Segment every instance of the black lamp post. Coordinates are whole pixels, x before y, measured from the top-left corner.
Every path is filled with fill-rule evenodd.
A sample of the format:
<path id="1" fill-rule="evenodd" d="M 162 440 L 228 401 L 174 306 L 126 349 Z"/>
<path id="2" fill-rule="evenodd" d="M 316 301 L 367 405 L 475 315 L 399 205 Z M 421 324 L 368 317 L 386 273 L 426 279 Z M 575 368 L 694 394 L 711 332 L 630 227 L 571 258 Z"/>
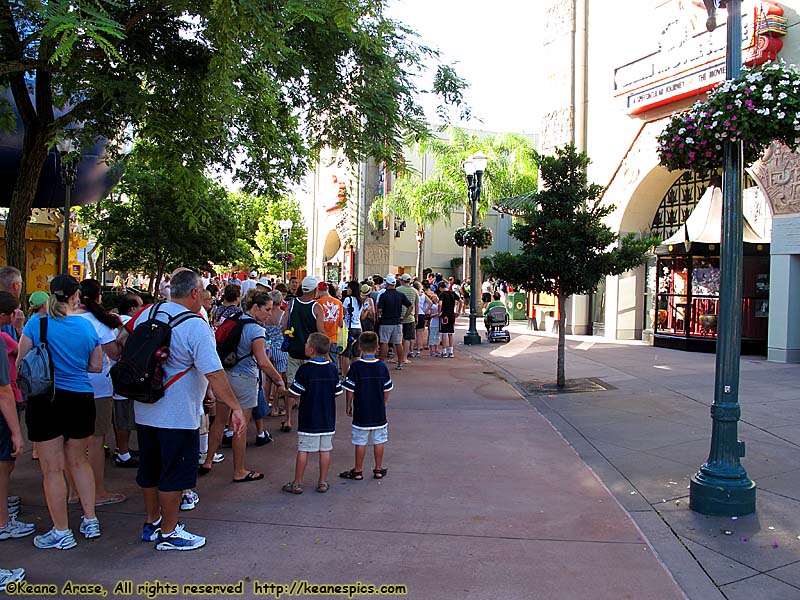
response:
<path id="1" fill-rule="evenodd" d="M 708 460 L 692 478 L 690 485 L 690 508 L 700 513 L 718 516 L 740 516 L 755 512 L 756 496 L 755 483 L 749 479 L 739 459 L 745 456 L 744 442 L 738 441 L 738 421 L 741 413 L 738 401 L 741 330 L 743 263 L 742 252 L 743 228 L 742 187 L 742 143 L 725 142 L 723 148 L 723 205 L 721 247 L 721 272 L 714 400 L 711 410 L 712 426 L 711 446 Z M 718 6 L 727 6 L 727 32 L 726 79 L 733 79 L 739 75 L 741 66 L 741 0 L 704 0 L 709 14 L 707 27 L 711 32 L 716 24 L 715 12 Z"/>
<path id="2" fill-rule="evenodd" d="M 477 206 L 480 198 L 483 174 L 489 158 L 479 152 L 465 161 L 464 165 L 468 186 L 468 191 L 471 207 L 471 226 L 475 226 L 477 222 Z M 476 290 L 480 290 L 480 286 L 476 286 L 477 272 L 477 246 L 472 246 L 470 260 L 470 306 L 469 327 L 464 339 L 464 345 L 478 345 L 482 342 L 477 330 Z"/>
<path id="3" fill-rule="evenodd" d="M 290 219 L 279 220 L 279 226 L 281 230 L 281 236 L 284 243 L 284 254 L 282 262 L 283 264 L 283 281 L 286 285 L 287 269 L 288 247 L 291 229 L 293 225 L 293 223 Z"/>
<path id="4" fill-rule="evenodd" d="M 62 236 L 61 269 L 61 273 L 69 274 L 69 250 L 70 228 L 71 193 L 72 187 L 75 185 L 77 168 L 75 162 L 70 155 L 75 150 L 75 146 L 71 139 L 62 139 L 57 144 L 57 148 L 60 160 L 60 169 L 62 181 L 65 185 L 64 220 Z"/>

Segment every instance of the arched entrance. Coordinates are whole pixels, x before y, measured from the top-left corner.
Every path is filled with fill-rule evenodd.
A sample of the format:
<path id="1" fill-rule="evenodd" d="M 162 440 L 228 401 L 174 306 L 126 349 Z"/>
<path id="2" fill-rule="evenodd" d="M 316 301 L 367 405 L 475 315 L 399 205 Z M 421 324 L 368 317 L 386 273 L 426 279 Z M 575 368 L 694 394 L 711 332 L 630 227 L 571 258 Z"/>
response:
<path id="1" fill-rule="evenodd" d="M 342 257 L 343 253 L 341 241 L 338 233 L 335 229 L 329 231 L 323 246 L 322 271 L 324 280 L 337 284 L 342 280 Z"/>

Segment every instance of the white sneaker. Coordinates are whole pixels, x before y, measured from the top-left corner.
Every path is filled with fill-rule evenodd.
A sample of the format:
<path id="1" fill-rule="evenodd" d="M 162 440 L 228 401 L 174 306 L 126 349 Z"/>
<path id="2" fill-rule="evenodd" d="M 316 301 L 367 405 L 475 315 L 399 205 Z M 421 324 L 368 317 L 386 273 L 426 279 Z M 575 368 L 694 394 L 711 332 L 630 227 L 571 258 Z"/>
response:
<path id="1" fill-rule="evenodd" d="M 23 581 L 25 577 L 25 570 L 22 568 L 18 568 L 12 570 L 0 569 L 0 592 L 4 592 L 8 584 Z"/>
<path id="2" fill-rule="evenodd" d="M 36 528 L 34 524 L 30 524 L 17 521 L 15 516 L 10 515 L 8 523 L 4 527 L 0 528 L 0 540 L 3 540 L 13 538 L 21 538 L 34 533 Z"/>
<path id="3" fill-rule="evenodd" d="M 167 535 L 163 535 L 159 532 L 155 549 L 158 550 L 176 550 L 185 551 L 197 549 L 203 547 L 206 542 L 206 538 L 192 534 L 186 531 L 183 524 L 178 523 L 174 531 Z"/>
<path id="4" fill-rule="evenodd" d="M 197 493 L 193 490 L 188 493 L 183 493 L 181 501 L 180 510 L 185 511 L 193 510 L 199 502 L 199 497 Z"/>

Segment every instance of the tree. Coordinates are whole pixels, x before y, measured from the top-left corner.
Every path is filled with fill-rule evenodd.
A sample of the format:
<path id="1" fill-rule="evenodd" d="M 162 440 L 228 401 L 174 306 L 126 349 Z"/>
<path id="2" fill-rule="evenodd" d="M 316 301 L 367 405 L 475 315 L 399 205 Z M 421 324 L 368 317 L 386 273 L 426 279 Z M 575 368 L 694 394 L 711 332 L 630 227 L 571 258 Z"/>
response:
<path id="1" fill-rule="evenodd" d="M 304 225 L 299 203 L 294 197 L 282 197 L 268 203 L 265 216 L 261 221 L 256 236 L 256 263 L 263 269 L 271 273 L 282 273 L 283 263 L 277 259 L 276 255 L 285 251 L 279 221 L 285 219 L 291 220 L 293 224 L 290 234 L 288 245 L 289 252 L 295 255 L 295 259 L 287 264 L 287 270 L 297 269 L 306 265 L 307 237 L 307 231 Z"/>
<path id="2" fill-rule="evenodd" d="M 156 168 L 140 161 L 135 154 L 130 161 L 114 197 L 100 202 L 97 206 L 85 207 L 81 210 L 81 220 L 89 226 L 90 230 L 107 252 L 107 266 L 112 269 L 150 274 L 151 290 L 164 274 L 179 266 L 194 268 L 200 271 L 208 270 L 209 262 L 226 264 L 246 260 L 248 248 L 239 235 L 241 226 L 237 217 L 241 212 L 237 200 L 218 184 L 199 175 L 192 185 L 192 189 L 204 206 L 211 220 L 208 227 L 194 228 L 172 207 L 188 177 L 175 165 L 162 165 Z"/>
<path id="3" fill-rule="evenodd" d="M 659 240 L 630 233 L 621 237 L 602 222 L 614 210 L 615 206 L 601 203 L 602 186 L 588 183 L 587 168 L 590 161 L 586 153 L 578 153 L 572 145 L 556 149 L 555 156 L 536 156 L 544 186 L 541 191 L 527 193 L 511 200 L 522 202 L 524 214 L 512 227 L 511 235 L 523 243 L 520 254 L 497 253 L 492 257 L 491 270 L 494 276 L 531 291 L 549 293 L 558 296 L 559 332 L 557 367 L 557 386 L 564 387 L 565 321 L 564 303 L 571 295 L 591 293 L 603 277 L 622 273 L 643 263 L 648 249 L 658 244 Z"/>
<path id="4" fill-rule="evenodd" d="M 24 128 L 22 155 L 5 229 L 8 261 L 25 273 L 24 233 L 41 170 L 49 148 L 61 137 L 72 137 L 84 148 L 105 137 L 112 158 L 131 136 L 151 142 L 149 163 L 173 162 L 184 167 L 173 175 L 182 177 L 184 185 L 177 186 L 174 206 L 195 230 L 211 224 L 212 216 L 191 190 L 197 176 L 212 165 L 233 170 L 248 191 L 274 196 L 303 175 L 309 162 L 324 145 L 339 148 L 354 162 L 369 155 L 395 166 L 405 134 L 420 135 L 427 131 L 415 81 L 425 59 L 437 53 L 418 43 L 413 32 L 384 15 L 386 0 L 336 0 L 265 2 L 238 0 L 186 2 L 95 0 L 50 0 L 43 2 L 0 1 L 0 87 L 9 87 Z M 461 106 L 464 83 L 451 68 L 440 66 L 432 88 L 447 103 Z M 5 98 L 0 99 L 0 124 L 10 125 L 11 106 Z"/>
<path id="5" fill-rule="evenodd" d="M 397 218 L 414 220 L 416 224 L 417 257 L 416 272 L 420 277 L 423 272 L 423 251 L 426 228 L 441 220 L 449 221 L 454 210 L 464 209 L 466 225 L 471 217 L 463 164 L 466 159 L 480 150 L 489 157 L 478 214 L 483 218 L 494 200 L 519 194 L 536 186 L 536 172 L 533 149 L 528 139 L 521 135 L 507 134 L 483 138 L 468 134 L 460 129 L 452 128 L 449 139 L 430 137 L 422 140 L 418 147 L 419 153 L 432 155 L 435 163 L 434 170 L 428 178 L 423 179 L 418 172 L 408 169 L 400 174 L 391 193 L 384 197 L 377 197 L 370 210 L 370 220 L 377 221 L 389 214 L 394 214 Z"/>

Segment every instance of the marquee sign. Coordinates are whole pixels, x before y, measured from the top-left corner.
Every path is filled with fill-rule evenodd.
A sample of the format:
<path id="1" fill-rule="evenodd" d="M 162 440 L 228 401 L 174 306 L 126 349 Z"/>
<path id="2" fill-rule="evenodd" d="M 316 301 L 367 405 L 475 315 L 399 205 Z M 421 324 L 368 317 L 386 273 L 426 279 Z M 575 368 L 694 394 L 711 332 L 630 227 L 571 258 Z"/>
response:
<path id="1" fill-rule="evenodd" d="M 707 32 L 704 25 L 707 14 L 702 0 L 671 0 L 657 9 L 658 16 L 665 25 L 661 32 L 657 51 L 614 70 L 614 96 L 624 102 L 628 114 L 636 114 L 706 92 L 725 79 L 726 26 L 719 26 L 712 32 Z M 779 3 L 769 0 L 744 2 L 742 12 L 742 53 L 745 64 L 759 64 L 776 58 L 783 45 L 781 38 L 787 32 L 787 22 Z"/>

